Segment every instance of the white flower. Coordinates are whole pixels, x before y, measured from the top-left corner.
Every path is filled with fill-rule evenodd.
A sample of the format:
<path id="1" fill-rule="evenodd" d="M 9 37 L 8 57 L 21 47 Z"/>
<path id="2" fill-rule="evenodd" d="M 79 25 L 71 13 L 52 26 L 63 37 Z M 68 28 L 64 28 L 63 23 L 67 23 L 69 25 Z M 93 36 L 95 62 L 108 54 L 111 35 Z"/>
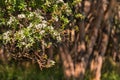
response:
<path id="1" fill-rule="evenodd" d="M 43 24 L 47 24 L 47 21 L 43 20 L 42 21 Z"/>
<path id="2" fill-rule="evenodd" d="M 41 23 L 34 26 L 36 27 L 34 28 L 39 29 L 43 29 L 48 25 L 46 24 Z"/>
<path id="3" fill-rule="evenodd" d="M 21 42 L 21 45 L 26 45 L 26 43 L 25 42 Z"/>
<path id="4" fill-rule="evenodd" d="M 65 1 L 61 0 L 57 0 L 57 3 L 63 3 Z"/>
<path id="5" fill-rule="evenodd" d="M 59 20 L 57 16 L 53 18 L 56 20 L 54 21 L 58 21 Z"/>
<path id="6" fill-rule="evenodd" d="M 59 41 L 61 41 L 61 37 L 59 36 L 58 36 L 55 38 Z"/>
<path id="7" fill-rule="evenodd" d="M 54 27 L 52 26 L 48 26 L 47 28 L 51 31 L 53 32 L 54 31 Z"/>
<path id="8" fill-rule="evenodd" d="M 42 25 L 40 24 L 36 25 L 35 26 L 36 29 L 41 29 L 42 27 Z"/>
<path id="9" fill-rule="evenodd" d="M 53 35 L 56 36 L 58 35 L 57 32 L 54 32 Z"/>
<path id="10" fill-rule="evenodd" d="M 4 35 L 2 36 L 4 41 L 6 41 L 3 43 L 7 43 L 10 42 L 11 38 L 10 36 L 12 33 L 12 31 L 8 31 L 2 34 Z"/>
<path id="11" fill-rule="evenodd" d="M 47 25 L 48 24 L 42 24 L 42 28 L 45 28 Z"/>
<path id="12" fill-rule="evenodd" d="M 45 32 L 45 30 L 43 30 L 39 32 L 41 33 L 39 34 L 44 34 Z"/>
<path id="13" fill-rule="evenodd" d="M 19 30 L 19 34 L 20 34 L 22 39 L 26 38 L 25 37 L 24 32 L 22 29 L 20 32 Z"/>
<path id="14" fill-rule="evenodd" d="M 6 39 L 4 40 L 8 39 L 11 32 L 10 31 L 6 31 L 8 32 L 3 33 L 3 39 Z"/>
<path id="15" fill-rule="evenodd" d="M 15 17 L 11 16 L 13 17 L 10 17 L 9 21 L 6 23 L 9 25 L 13 24 L 11 23 L 15 21 Z"/>
<path id="16" fill-rule="evenodd" d="M 39 12 L 34 12 L 35 16 L 40 19 L 44 19 L 45 18 L 38 13 Z"/>
<path id="17" fill-rule="evenodd" d="M 33 26 L 33 24 L 31 22 L 27 28 L 32 28 Z"/>
<path id="18" fill-rule="evenodd" d="M 26 18 L 26 15 L 24 14 L 18 14 L 18 18 Z"/>
<path id="19" fill-rule="evenodd" d="M 14 34 L 14 37 L 19 38 L 17 39 L 21 40 L 25 38 L 24 31 L 22 30 L 19 31 Z"/>
<path id="20" fill-rule="evenodd" d="M 28 17 L 33 17 L 34 15 L 31 11 L 30 14 L 29 13 Z"/>

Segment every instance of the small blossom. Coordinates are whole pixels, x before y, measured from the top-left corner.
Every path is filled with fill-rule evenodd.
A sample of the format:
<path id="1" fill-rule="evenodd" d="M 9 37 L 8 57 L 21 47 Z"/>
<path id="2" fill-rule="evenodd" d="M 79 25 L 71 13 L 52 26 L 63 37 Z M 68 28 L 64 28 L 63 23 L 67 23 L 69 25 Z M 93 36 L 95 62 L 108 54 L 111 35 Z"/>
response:
<path id="1" fill-rule="evenodd" d="M 9 25 L 13 24 L 11 23 L 15 21 L 15 17 L 11 16 L 13 17 L 10 17 L 9 21 L 6 23 Z"/>
<path id="2" fill-rule="evenodd" d="M 56 4 L 57 3 L 63 3 L 65 1 L 61 0 L 57 0 Z"/>
<path id="3" fill-rule="evenodd" d="M 53 18 L 56 20 L 54 21 L 58 21 L 59 20 L 57 16 Z"/>
<path id="4" fill-rule="evenodd" d="M 21 45 L 26 45 L 26 43 L 25 42 L 21 42 Z"/>
<path id="5" fill-rule="evenodd" d="M 28 17 L 33 17 L 34 15 L 31 11 L 30 14 L 29 13 Z"/>
<path id="6" fill-rule="evenodd" d="M 9 42 L 10 42 L 11 38 L 10 35 L 13 33 L 10 31 L 6 31 L 8 32 L 3 33 L 2 39 L 3 38 L 5 44 Z"/>
<path id="7" fill-rule="evenodd" d="M 26 18 L 26 15 L 24 14 L 18 14 L 18 18 Z"/>
<path id="8" fill-rule="evenodd" d="M 35 26 L 36 29 L 41 29 L 42 27 L 42 25 L 40 24 L 36 25 Z"/>
<path id="9" fill-rule="evenodd" d="M 53 35 L 56 36 L 58 35 L 57 32 L 54 32 Z"/>
<path id="10" fill-rule="evenodd" d="M 6 31 L 8 32 L 3 33 L 3 39 L 6 39 L 4 40 L 8 39 L 11 32 L 10 31 Z"/>
<path id="11" fill-rule="evenodd" d="M 34 12 L 35 16 L 40 19 L 44 19 L 45 18 L 38 13 L 39 12 Z"/>
<path id="12" fill-rule="evenodd" d="M 47 21 L 43 20 L 42 22 L 43 24 L 47 24 Z"/>
<path id="13" fill-rule="evenodd" d="M 58 36 L 55 38 L 59 41 L 61 41 L 62 40 L 60 36 Z"/>
<path id="14" fill-rule="evenodd" d="M 33 26 L 33 24 L 31 22 L 28 27 L 28 28 L 32 28 Z"/>
<path id="15" fill-rule="evenodd" d="M 45 32 L 45 30 L 43 30 L 39 32 L 41 33 L 39 34 L 44 34 Z"/>
<path id="16" fill-rule="evenodd" d="M 25 38 L 24 31 L 22 30 L 19 31 L 14 34 L 14 38 L 15 37 L 20 40 L 21 40 Z"/>

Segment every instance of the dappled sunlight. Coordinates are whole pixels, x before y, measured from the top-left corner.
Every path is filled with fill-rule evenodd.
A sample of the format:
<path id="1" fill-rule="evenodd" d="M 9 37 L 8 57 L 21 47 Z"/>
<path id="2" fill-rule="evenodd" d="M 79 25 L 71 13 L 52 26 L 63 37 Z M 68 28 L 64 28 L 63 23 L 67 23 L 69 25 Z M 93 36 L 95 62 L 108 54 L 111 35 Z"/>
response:
<path id="1" fill-rule="evenodd" d="M 120 0 L 1 0 L 0 3 L 0 79 L 5 80 L 63 80 L 119 80 L 120 78 L 119 66 L 120 62 Z"/>

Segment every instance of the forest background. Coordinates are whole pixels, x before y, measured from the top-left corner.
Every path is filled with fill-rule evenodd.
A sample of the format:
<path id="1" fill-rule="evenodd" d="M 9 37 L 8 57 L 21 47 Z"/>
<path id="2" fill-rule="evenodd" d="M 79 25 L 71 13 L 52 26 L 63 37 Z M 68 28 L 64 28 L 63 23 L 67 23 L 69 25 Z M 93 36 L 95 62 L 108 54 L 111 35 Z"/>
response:
<path id="1" fill-rule="evenodd" d="M 120 80 L 120 22 L 120 4 L 119 0 L 0 0 L 0 79 L 3 80 Z"/>

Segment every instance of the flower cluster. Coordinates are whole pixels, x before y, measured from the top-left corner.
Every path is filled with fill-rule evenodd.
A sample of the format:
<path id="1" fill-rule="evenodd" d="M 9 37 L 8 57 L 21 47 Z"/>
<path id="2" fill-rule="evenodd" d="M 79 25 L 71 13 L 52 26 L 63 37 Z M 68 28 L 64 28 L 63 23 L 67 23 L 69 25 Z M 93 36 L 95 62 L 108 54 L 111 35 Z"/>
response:
<path id="1" fill-rule="evenodd" d="M 34 12 L 30 12 L 30 14 L 26 16 L 25 14 L 18 14 L 18 16 L 17 16 L 19 19 L 28 18 L 28 19 L 31 18 L 31 20 L 34 19 L 35 16 L 36 20 L 40 20 L 38 21 L 33 20 L 33 21 L 28 23 L 30 24 L 26 27 L 24 27 L 15 32 L 12 31 L 14 30 L 10 30 L 4 33 L 3 34 L 3 40 L 5 44 L 9 43 L 16 42 L 17 46 L 17 47 L 22 48 L 22 47 L 27 48 L 35 47 L 34 46 L 35 42 L 39 42 L 43 40 L 45 39 L 43 38 L 49 38 L 50 36 L 54 39 L 59 42 L 60 41 L 61 41 L 60 33 L 56 30 L 54 28 L 51 24 L 51 26 L 47 24 L 48 22 L 44 19 L 45 18 L 36 12 L 32 13 Z M 16 20 L 17 22 L 17 18 L 15 17 L 10 17 L 10 18 L 7 24 L 11 26 L 15 23 Z M 49 37 L 46 35 L 50 35 Z"/>

